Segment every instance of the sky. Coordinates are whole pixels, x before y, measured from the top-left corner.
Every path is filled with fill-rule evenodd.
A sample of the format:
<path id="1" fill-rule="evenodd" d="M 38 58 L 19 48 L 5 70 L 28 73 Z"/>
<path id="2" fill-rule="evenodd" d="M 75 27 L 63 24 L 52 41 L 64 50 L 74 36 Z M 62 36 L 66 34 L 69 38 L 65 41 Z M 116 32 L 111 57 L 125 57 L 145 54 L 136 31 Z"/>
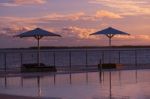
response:
<path id="1" fill-rule="evenodd" d="M 44 37 L 40 42 L 42 46 L 108 46 L 108 39 L 105 35 L 93 36 L 88 35 L 108 27 L 113 27 L 128 33 L 132 35 L 128 36 L 123 36 L 119 35 L 114 37 L 112 40 L 112 45 L 118 46 L 121 45 L 150 45 L 150 0 L 0 0 L 0 48 L 16 48 L 36 46 L 37 41 L 33 38 L 21 38 L 23 39 L 13 37 L 13 36 L 38 27 L 61 35 L 63 36 L 61 38 L 57 37 Z"/>

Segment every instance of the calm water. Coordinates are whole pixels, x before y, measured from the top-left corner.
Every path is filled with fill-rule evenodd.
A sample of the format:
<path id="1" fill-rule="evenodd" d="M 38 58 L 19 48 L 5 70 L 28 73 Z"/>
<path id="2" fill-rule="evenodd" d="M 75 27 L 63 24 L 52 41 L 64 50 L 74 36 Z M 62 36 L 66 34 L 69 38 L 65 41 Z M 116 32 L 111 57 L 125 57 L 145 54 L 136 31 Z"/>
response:
<path id="1" fill-rule="evenodd" d="M 18 76 L 10 77 L 1 77 L 0 80 L 0 93 L 4 93 L 18 95 L 31 96 L 56 97 L 60 97 L 63 99 L 109 99 L 111 92 L 111 96 L 116 98 L 111 98 L 114 99 L 150 99 L 150 71 L 148 70 L 137 70 L 139 71 L 133 70 L 124 70 L 120 71 L 111 71 L 111 83 L 110 82 L 110 76 L 108 71 L 105 71 L 101 77 L 100 78 L 99 72 L 82 73 L 66 74 L 59 74 L 53 75 L 55 74 L 51 74 L 44 76 L 36 76 L 30 77 L 26 76 L 22 77 Z M 110 90 L 110 85 L 111 85 L 111 89 Z"/>

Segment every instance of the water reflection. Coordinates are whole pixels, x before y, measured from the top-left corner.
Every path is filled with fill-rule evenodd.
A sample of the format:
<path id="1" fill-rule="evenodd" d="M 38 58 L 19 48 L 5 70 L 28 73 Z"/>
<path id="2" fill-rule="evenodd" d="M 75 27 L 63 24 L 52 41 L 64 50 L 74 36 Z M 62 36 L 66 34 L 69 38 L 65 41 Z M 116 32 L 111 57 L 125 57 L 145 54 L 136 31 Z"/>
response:
<path id="1" fill-rule="evenodd" d="M 61 97 L 65 99 L 117 99 L 149 99 L 150 85 L 150 77 L 149 79 L 150 74 L 149 70 L 131 70 L 123 71 L 125 70 L 115 71 L 108 72 L 110 71 L 96 72 L 75 73 L 63 74 L 56 74 L 35 76 L 35 75 L 31 77 L 31 76 L 6 77 L 1 77 L 0 80 L 0 93 L 14 94 L 17 95 L 33 96 L 42 97 L 40 96 L 47 97 L 57 97 L 55 96 Z"/>
<path id="2" fill-rule="evenodd" d="M 42 96 L 42 92 L 40 82 L 40 76 L 37 76 L 37 83 L 38 95 L 40 98 Z"/>
<path id="3" fill-rule="evenodd" d="M 4 79 L 4 83 L 6 89 L 7 87 L 7 77 L 5 75 Z"/>

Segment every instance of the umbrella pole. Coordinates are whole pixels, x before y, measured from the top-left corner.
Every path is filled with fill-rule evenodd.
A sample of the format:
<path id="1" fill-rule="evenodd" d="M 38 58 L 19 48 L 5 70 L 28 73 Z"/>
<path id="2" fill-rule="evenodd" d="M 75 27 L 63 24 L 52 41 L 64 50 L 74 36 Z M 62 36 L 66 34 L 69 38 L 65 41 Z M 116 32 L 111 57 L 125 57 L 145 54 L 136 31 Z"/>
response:
<path id="1" fill-rule="evenodd" d="M 37 54 L 37 61 L 39 67 L 40 65 L 40 42 L 39 42 L 42 37 L 41 36 L 37 36 L 34 38 L 36 38 L 38 43 L 37 44 L 38 49 Z"/>
<path id="2" fill-rule="evenodd" d="M 111 47 L 111 37 L 109 37 L 109 47 Z"/>
<path id="3" fill-rule="evenodd" d="M 112 95 L 111 88 L 112 87 L 111 82 L 111 71 L 109 71 L 109 85 L 110 83 L 109 88 L 109 92 L 110 90 L 109 95 L 110 93 L 109 97 L 110 95 L 110 99 L 112 99 Z M 111 38 L 113 37 L 109 37 L 109 47 L 111 47 Z M 110 62 L 110 54 L 109 56 L 109 64 Z"/>
<path id="4" fill-rule="evenodd" d="M 114 35 L 115 34 L 108 34 L 106 35 L 109 39 L 109 47 L 111 47 L 111 40 Z"/>
<path id="5" fill-rule="evenodd" d="M 37 48 L 38 46 L 37 57 L 37 61 L 39 67 L 40 65 L 40 51 L 39 40 L 41 39 L 37 38 L 38 43 Z"/>
<path id="6" fill-rule="evenodd" d="M 109 94 L 110 98 L 111 99 L 112 99 L 112 91 L 111 78 L 111 69 L 109 72 L 109 82 L 110 86 L 109 84 L 109 89 L 110 93 L 109 91 L 110 96 Z M 111 49 L 111 38 L 113 37 L 109 37 L 109 46 Z M 109 64 L 111 59 L 110 55 L 109 53 Z"/>

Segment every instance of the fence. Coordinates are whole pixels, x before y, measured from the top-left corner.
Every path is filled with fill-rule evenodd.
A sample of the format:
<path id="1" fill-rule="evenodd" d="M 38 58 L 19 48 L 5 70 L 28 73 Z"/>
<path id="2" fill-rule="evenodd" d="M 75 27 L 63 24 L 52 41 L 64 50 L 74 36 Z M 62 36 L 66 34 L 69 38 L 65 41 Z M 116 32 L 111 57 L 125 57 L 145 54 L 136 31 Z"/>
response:
<path id="1" fill-rule="evenodd" d="M 126 49 L 128 50 L 120 49 L 105 49 L 101 50 L 89 49 L 74 49 L 70 50 L 54 50 L 56 51 L 50 50 L 41 50 L 40 55 L 40 62 L 45 64 L 49 66 L 56 66 L 58 69 L 58 67 L 75 68 L 82 68 L 80 67 L 86 68 L 90 68 L 96 66 L 99 62 L 101 59 L 102 63 L 115 63 L 122 64 L 129 69 L 135 68 L 140 69 L 144 68 L 145 69 L 150 67 L 149 65 L 150 63 L 150 50 L 148 49 Z M 0 69 L 3 70 L 8 71 L 6 70 L 18 69 L 23 65 L 21 64 L 30 63 L 36 63 L 37 59 L 37 51 L 35 50 L 11 50 L 9 51 L 1 51 L 0 54 Z"/>

